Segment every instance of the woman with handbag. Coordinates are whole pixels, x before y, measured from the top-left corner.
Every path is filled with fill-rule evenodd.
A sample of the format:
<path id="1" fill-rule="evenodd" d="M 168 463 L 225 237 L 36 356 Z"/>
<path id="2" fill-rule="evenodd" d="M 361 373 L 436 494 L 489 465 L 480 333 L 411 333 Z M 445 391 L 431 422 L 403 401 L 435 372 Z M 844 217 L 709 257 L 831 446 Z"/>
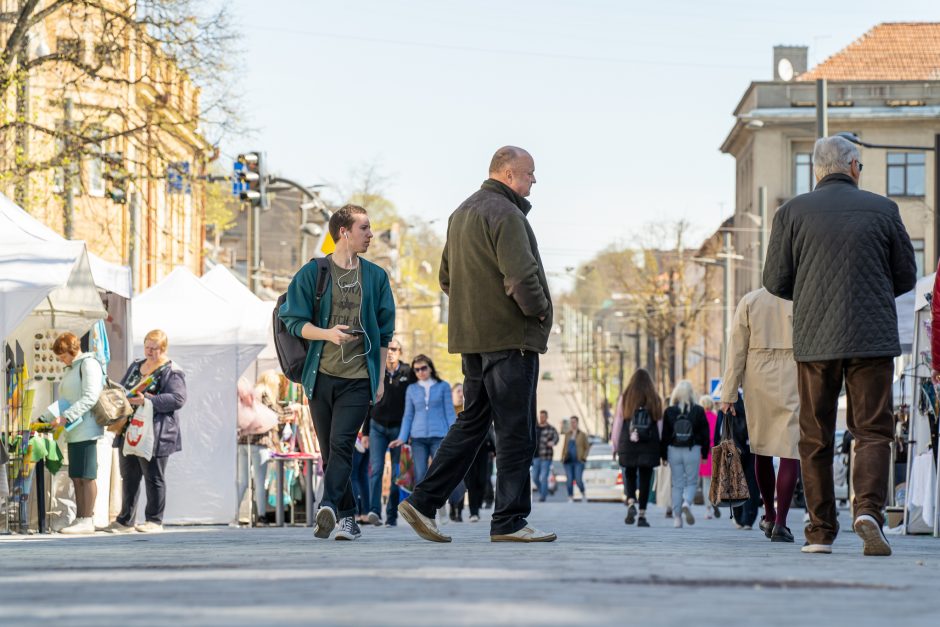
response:
<path id="1" fill-rule="evenodd" d="M 68 455 L 68 474 L 72 480 L 76 497 L 77 517 L 73 523 L 60 531 L 64 534 L 94 534 L 93 512 L 97 493 L 97 441 L 104 436 L 103 427 L 98 424 L 91 411 L 99 399 L 104 383 L 103 367 L 93 353 L 82 353 L 79 337 L 67 331 L 58 336 L 53 343 L 52 349 L 58 360 L 66 366 L 58 389 L 60 407 L 67 406 L 57 417 L 47 411 L 40 419 L 57 427 L 64 426 Z"/>
<path id="2" fill-rule="evenodd" d="M 674 527 L 679 528 L 683 527 L 683 517 L 687 525 L 694 525 L 695 519 L 691 510 L 698 484 L 698 472 L 700 463 L 707 458 L 711 445 L 708 422 L 703 408 L 695 402 L 696 397 L 691 381 L 681 380 L 675 385 L 670 398 L 670 406 L 664 411 L 661 444 L 661 455 L 668 460 L 672 477 L 672 507 L 674 515 Z"/>
<path id="3" fill-rule="evenodd" d="M 118 448 L 120 471 L 122 478 L 122 506 L 120 514 L 106 530 L 115 533 L 141 532 L 152 533 L 163 531 L 162 522 L 166 499 L 165 471 L 169 456 L 182 449 L 179 410 L 185 405 L 187 392 L 184 373 L 167 356 L 168 338 L 162 330 L 155 329 L 148 332 L 144 339 L 144 359 L 133 362 L 121 381 L 122 387 L 134 393 L 128 397 L 131 405 L 140 408 L 148 399 L 152 404 L 154 441 L 150 460 L 133 455 L 124 455 L 124 431 L 115 438 L 114 446 Z M 141 481 L 144 482 L 147 495 L 146 522 L 135 526 L 137 504 Z"/>
<path id="4" fill-rule="evenodd" d="M 638 369 L 631 378 L 617 405 L 612 431 L 611 442 L 618 454 L 618 460 L 622 469 L 627 508 L 627 514 L 624 521 L 628 525 L 636 522 L 638 527 L 649 527 L 646 512 L 654 469 L 659 466 L 661 457 L 662 403 L 650 374 L 644 369 Z"/>

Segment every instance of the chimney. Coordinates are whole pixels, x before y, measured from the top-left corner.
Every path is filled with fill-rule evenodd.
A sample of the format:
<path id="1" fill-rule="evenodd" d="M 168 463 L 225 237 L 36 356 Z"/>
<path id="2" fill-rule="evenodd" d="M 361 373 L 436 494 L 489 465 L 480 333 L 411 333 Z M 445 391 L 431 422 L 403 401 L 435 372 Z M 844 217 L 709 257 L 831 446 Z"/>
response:
<path id="1" fill-rule="evenodd" d="M 773 73 L 774 81 L 782 81 L 787 82 L 807 71 L 808 46 L 775 46 L 773 50 Z"/>

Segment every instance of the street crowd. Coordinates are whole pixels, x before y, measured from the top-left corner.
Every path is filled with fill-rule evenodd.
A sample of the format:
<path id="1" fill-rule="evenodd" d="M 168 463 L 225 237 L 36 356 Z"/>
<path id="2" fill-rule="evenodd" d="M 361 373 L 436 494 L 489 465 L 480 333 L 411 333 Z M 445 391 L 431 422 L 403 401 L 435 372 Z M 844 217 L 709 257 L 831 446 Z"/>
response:
<path id="1" fill-rule="evenodd" d="M 546 352 L 554 311 L 534 232 L 528 220 L 530 191 L 536 180 L 533 156 L 510 145 L 493 154 L 487 180 L 450 215 L 440 268 L 440 288 L 450 296 L 448 350 L 461 355 L 464 381 L 454 386 L 440 378 L 430 355 L 416 355 L 407 363 L 395 332 L 395 305 L 386 271 L 362 257 L 374 236 L 366 209 L 348 204 L 332 214 L 328 230 L 337 247 L 325 263 L 313 260 L 296 272 L 278 314 L 287 335 L 307 341 L 297 363 L 323 460 L 323 494 L 316 512 L 314 537 L 351 541 L 361 537 L 361 524 L 382 525 L 383 475 L 390 474 L 383 524 L 395 526 L 399 516 L 425 541 L 450 542 L 441 524 L 462 521 L 466 493 L 471 523 L 479 521 L 481 509 L 491 506 L 490 539 L 494 542 L 553 542 L 557 535 L 530 523 L 533 480 L 543 501 L 559 434 L 535 408 L 540 355 Z M 892 425 L 893 358 L 900 354 L 894 298 L 913 289 L 916 277 L 913 248 L 894 201 L 858 188 L 862 167 L 857 147 L 839 136 L 818 139 L 813 155 L 817 187 L 786 202 L 775 214 L 761 288 L 746 295 L 736 307 L 719 407 L 681 380 L 664 400 L 649 372 L 637 369 L 617 403 L 610 442 L 623 473 L 628 525 L 649 526 L 647 510 L 655 470 L 658 466 L 657 494 L 670 493 L 666 504 L 676 528 L 695 523 L 691 509 L 701 475 L 706 501 L 725 486 L 709 485 L 710 449 L 726 438 L 736 443 L 749 495 L 732 513 L 739 528 L 751 528 L 764 505 L 758 526 L 772 542 L 795 541 L 786 519 L 797 481 L 801 476 L 808 515 L 803 553 L 829 553 L 839 531 L 832 468 L 838 397 L 844 386 L 848 404 L 848 428 L 855 440 L 853 531 L 862 538 L 865 555 L 891 555 L 883 530 Z M 156 329 L 145 340 L 146 359 L 134 363 L 121 383 L 138 391 L 130 403 L 152 405 L 155 444 L 150 458 L 120 456 L 125 500 L 110 532 L 159 531 L 165 500 L 165 469 L 169 455 L 180 449 L 178 411 L 185 401 L 185 376 L 167 357 L 167 336 Z M 60 392 L 74 404 L 63 417 L 46 417 L 69 428 L 88 414 L 104 382 L 71 333 L 57 339 L 55 352 L 76 376 L 66 375 Z M 91 419 L 68 433 L 69 453 L 79 512 L 73 533 L 87 533 L 95 494 L 94 442 L 102 429 Z M 569 499 L 577 486 L 584 496 L 583 470 L 590 444 L 573 416 L 561 445 Z M 135 526 L 136 503 L 141 481 L 147 492 L 146 524 Z M 708 503 L 707 516 L 720 515 L 716 503 Z M 240 492 L 249 481 L 245 469 Z M 248 438 L 244 447 L 262 444 Z"/>

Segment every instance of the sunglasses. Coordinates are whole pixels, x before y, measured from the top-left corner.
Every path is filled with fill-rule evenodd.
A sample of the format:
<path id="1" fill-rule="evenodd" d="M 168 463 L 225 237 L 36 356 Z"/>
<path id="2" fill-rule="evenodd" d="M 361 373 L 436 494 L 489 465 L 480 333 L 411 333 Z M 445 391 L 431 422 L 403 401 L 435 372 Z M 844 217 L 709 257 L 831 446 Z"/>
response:
<path id="1" fill-rule="evenodd" d="M 429 371 L 430 367 L 426 365 L 424 366 L 419 366 L 414 368 L 415 373 L 416 372 L 420 372 Z"/>

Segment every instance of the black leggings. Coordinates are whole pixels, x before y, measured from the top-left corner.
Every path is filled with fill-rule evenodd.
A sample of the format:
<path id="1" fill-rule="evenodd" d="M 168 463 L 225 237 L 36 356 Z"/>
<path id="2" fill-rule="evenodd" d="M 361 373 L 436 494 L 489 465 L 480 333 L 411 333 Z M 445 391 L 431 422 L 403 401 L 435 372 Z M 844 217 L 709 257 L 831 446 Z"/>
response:
<path id="1" fill-rule="evenodd" d="M 639 510 L 645 511 L 648 503 L 652 482 L 653 466 L 628 466 L 622 468 L 624 477 L 625 493 L 628 501 L 636 499 L 637 493 L 637 489 L 639 489 L 639 497 L 638 502 Z"/>

